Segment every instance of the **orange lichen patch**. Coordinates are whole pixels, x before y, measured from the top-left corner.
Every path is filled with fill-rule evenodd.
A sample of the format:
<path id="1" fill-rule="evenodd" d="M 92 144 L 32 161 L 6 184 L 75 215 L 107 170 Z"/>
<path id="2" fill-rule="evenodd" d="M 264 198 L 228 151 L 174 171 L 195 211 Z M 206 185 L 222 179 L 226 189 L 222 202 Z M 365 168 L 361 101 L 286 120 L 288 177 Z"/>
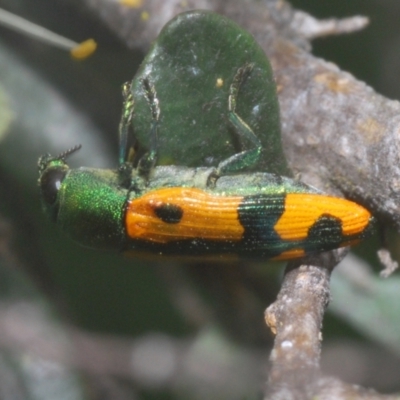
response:
<path id="1" fill-rule="evenodd" d="M 371 118 L 367 118 L 361 121 L 357 124 L 357 128 L 365 135 L 363 135 L 368 144 L 375 144 L 381 141 L 382 138 L 385 134 L 385 127 L 379 123 L 376 119 Z"/>
<path id="2" fill-rule="evenodd" d="M 282 252 L 281 254 L 277 256 L 272 258 L 271 260 L 278 261 L 280 261 L 304 257 L 306 254 L 304 250 L 304 249 L 299 248 L 295 248 L 287 251 Z"/>
<path id="3" fill-rule="evenodd" d="M 271 330 L 274 335 L 276 335 L 277 331 L 277 321 L 275 313 L 273 311 L 273 306 L 269 306 L 271 307 L 268 307 L 264 315 L 266 324 Z"/>
<path id="4" fill-rule="evenodd" d="M 325 72 L 315 76 L 314 79 L 315 82 L 320 83 L 324 85 L 329 89 L 334 92 L 341 93 L 347 93 L 351 92 L 354 87 L 354 83 L 350 79 L 341 77 L 337 74 L 330 72 Z"/>
<path id="5" fill-rule="evenodd" d="M 92 39 L 88 39 L 78 45 L 70 50 L 70 53 L 73 58 L 81 60 L 86 58 L 92 55 L 95 51 L 97 47 L 97 43 Z"/>
<path id="6" fill-rule="evenodd" d="M 143 11 L 140 16 L 141 20 L 143 21 L 147 21 L 150 17 L 150 16 L 149 12 L 145 11 Z"/>
<path id="7" fill-rule="evenodd" d="M 341 223 L 343 236 L 349 236 L 361 234 L 365 230 L 369 223 L 371 215 L 365 208 L 353 202 L 340 198 L 316 194 L 287 194 L 285 200 L 285 211 L 274 227 L 281 239 L 294 241 L 307 239 L 309 229 L 316 223 L 321 216 L 328 215 L 337 218 Z"/>
<path id="8" fill-rule="evenodd" d="M 224 84 L 224 80 L 222 78 L 218 78 L 216 79 L 216 83 L 215 85 L 217 88 L 221 88 Z"/>
<path id="9" fill-rule="evenodd" d="M 119 3 L 122 5 L 133 8 L 140 8 L 143 4 L 143 0 L 119 0 Z"/>
<path id="10" fill-rule="evenodd" d="M 198 238 L 210 240 L 224 240 L 239 241 L 242 237 L 244 230 L 238 219 L 238 207 L 243 198 L 238 196 L 233 197 L 217 196 L 198 189 L 197 188 L 166 188 L 150 192 L 137 199 L 132 200 L 128 205 L 126 215 L 126 227 L 127 235 L 131 238 L 161 243 Z M 177 222 L 164 222 L 157 213 L 159 209 L 168 209 L 172 207 L 181 210 L 181 216 Z"/>

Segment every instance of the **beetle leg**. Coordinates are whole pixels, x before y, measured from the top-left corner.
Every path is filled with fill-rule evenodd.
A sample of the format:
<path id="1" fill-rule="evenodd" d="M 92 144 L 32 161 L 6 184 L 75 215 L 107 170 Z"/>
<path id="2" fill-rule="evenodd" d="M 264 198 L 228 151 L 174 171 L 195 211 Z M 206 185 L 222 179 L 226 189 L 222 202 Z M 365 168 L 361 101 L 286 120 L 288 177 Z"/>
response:
<path id="1" fill-rule="evenodd" d="M 132 147 L 129 143 L 131 136 L 129 132 L 132 128 L 131 124 L 134 113 L 134 101 L 133 96 L 131 90 L 131 82 L 127 82 L 122 85 L 123 104 L 123 108 L 120 122 L 119 127 L 119 165 L 122 166 L 125 162 L 132 163 L 133 155 Z"/>
<path id="2" fill-rule="evenodd" d="M 254 166 L 259 161 L 262 151 L 262 144 L 251 128 L 241 118 L 236 112 L 236 103 L 240 88 L 243 83 L 254 67 L 254 63 L 247 63 L 240 68 L 239 68 L 235 75 L 232 83 L 230 87 L 230 92 L 228 100 L 228 118 L 238 136 L 242 140 L 249 141 L 253 146 L 251 149 L 240 152 L 222 161 L 218 166 L 217 171 L 219 175 L 242 170 L 248 167 Z"/>
<path id="3" fill-rule="evenodd" d="M 148 77 L 145 77 L 142 81 L 142 83 L 146 99 L 150 107 L 152 120 L 150 130 L 150 150 L 142 156 L 138 164 L 138 174 L 147 178 L 154 167 L 156 163 L 157 159 L 158 141 L 158 125 L 160 113 L 159 102 L 156 91 L 154 85 L 150 83 Z"/>

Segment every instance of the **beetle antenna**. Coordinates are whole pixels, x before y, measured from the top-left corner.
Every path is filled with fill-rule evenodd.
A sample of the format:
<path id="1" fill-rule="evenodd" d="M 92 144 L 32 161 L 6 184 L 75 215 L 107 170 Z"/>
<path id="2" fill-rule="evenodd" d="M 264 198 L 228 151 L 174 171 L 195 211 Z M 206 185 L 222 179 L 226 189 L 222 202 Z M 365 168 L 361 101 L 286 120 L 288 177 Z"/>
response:
<path id="1" fill-rule="evenodd" d="M 60 153 L 57 157 L 54 158 L 57 160 L 65 161 L 66 158 L 69 157 L 69 156 L 82 148 L 82 145 L 80 144 L 78 144 L 64 152 Z"/>
<path id="2" fill-rule="evenodd" d="M 46 154 L 40 157 L 38 161 L 38 167 L 40 175 L 53 161 L 60 161 L 64 163 L 66 158 L 75 152 L 79 150 L 82 146 L 83 145 L 79 144 L 61 153 L 56 157 L 51 156 L 51 154 Z"/>

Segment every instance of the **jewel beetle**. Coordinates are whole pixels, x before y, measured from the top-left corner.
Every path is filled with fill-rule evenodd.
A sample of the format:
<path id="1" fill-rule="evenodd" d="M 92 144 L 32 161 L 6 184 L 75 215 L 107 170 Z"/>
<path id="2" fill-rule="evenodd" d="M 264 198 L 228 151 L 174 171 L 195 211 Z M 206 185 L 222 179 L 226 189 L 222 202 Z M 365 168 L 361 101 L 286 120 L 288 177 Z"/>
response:
<path id="1" fill-rule="evenodd" d="M 355 244 L 371 232 L 374 217 L 363 207 L 346 199 L 329 196 L 299 181 L 266 172 L 243 172 L 259 161 L 262 146 L 250 126 L 236 113 L 236 105 L 241 89 L 253 68 L 253 63 L 245 63 L 236 72 L 230 84 L 226 107 L 226 119 L 240 140 L 251 143 L 251 147 L 229 157 L 213 167 L 158 166 L 157 158 L 158 123 L 162 109 L 150 74 L 141 80 L 151 119 L 149 134 L 151 146 L 134 168 L 132 153 L 127 143 L 134 109 L 134 101 L 129 83 L 124 85 L 124 105 L 120 126 L 120 160 L 118 170 L 106 170 L 86 168 L 70 169 L 65 159 L 81 147 L 76 147 L 56 157 L 46 154 L 39 159 L 39 186 L 44 207 L 50 216 L 72 239 L 92 248 L 127 250 L 164 255 L 216 256 L 235 255 L 256 258 L 284 260 Z"/>

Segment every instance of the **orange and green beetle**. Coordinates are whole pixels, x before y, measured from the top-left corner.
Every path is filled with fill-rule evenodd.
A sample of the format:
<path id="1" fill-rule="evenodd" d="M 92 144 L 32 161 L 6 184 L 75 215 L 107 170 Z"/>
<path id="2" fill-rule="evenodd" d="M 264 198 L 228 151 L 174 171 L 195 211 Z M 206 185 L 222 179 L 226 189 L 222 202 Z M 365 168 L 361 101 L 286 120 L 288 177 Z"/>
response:
<path id="1" fill-rule="evenodd" d="M 236 102 L 240 87 L 252 69 L 252 63 L 247 63 L 238 70 L 230 86 L 227 117 L 238 137 L 251 142 L 253 147 L 232 156 L 213 167 L 156 166 L 158 126 L 161 108 L 150 75 L 143 79 L 142 84 L 152 118 L 150 130 L 151 148 L 140 160 L 137 167 L 133 168 L 132 157 L 127 144 L 134 103 L 129 83 L 124 86 L 124 107 L 120 127 L 120 164 L 118 170 L 103 170 L 86 168 L 70 169 L 66 163 L 66 157 L 81 147 L 76 147 L 56 157 L 45 155 L 39 159 L 39 185 L 44 206 L 49 215 L 70 237 L 84 245 L 93 248 L 144 251 L 162 255 L 166 254 L 198 256 L 211 255 L 215 256 L 231 254 L 253 258 L 276 259 L 289 259 L 355 244 L 371 232 L 373 217 L 364 207 L 345 199 L 329 196 L 299 181 L 265 172 L 242 172 L 248 167 L 257 163 L 261 153 L 261 144 L 251 129 L 236 112 Z"/>

